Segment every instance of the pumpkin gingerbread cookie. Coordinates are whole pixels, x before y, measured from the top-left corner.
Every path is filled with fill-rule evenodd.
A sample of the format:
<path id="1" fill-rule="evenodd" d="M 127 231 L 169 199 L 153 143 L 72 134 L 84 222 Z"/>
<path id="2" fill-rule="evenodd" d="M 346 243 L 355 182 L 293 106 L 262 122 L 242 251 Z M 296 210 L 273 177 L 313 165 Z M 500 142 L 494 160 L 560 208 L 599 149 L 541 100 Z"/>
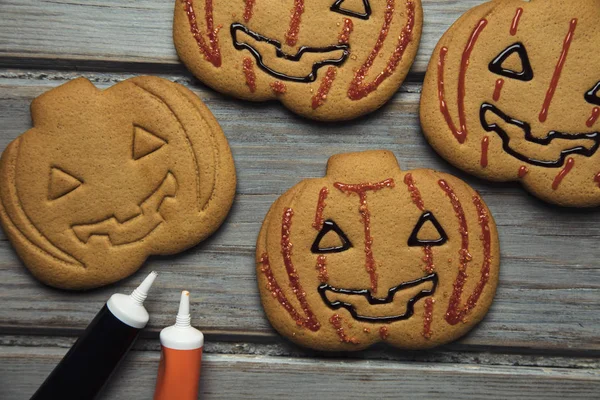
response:
<path id="1" fill-rule="evenodd" d="M 196 77 L 215 90 L 240 98 L 255 101 L 278 100 L 295 113 L 317 120 L 347 120 L 366 114 L 380 107 L 397 91 L 407 74 L 417 52 L 422 28 L 421 0 L 296 0 L 292 1 L 270 0 L 175 0 L 173 36 L 178 55 Z"/>
<path id="2" fill-rule="evenodd" d="M 13 246 L 33 275 L 48 285 L 71 289 L 88 289 L 112 283 L 133 274 L 149 255 L 176 253 L 195 245 L 216 230 L 228 213 L 235 191 L 235 170 L 229 147 L 222 131 L 211 113 L 197 97 L 183 86 L 156 77 L 140 77 L 127 80 L 101 92 L 85 78 L 76 79 L 36 98 L 30 107 L 34 126 L 7 146 L 0 161 L 0 221 Z"/>
<path id="3" fill-rule="evenodd" d="M 264 309 L 273 327 L 283 335 L 301 345 L 322 350 L 360 350 L 378 342 L 386 342 L 397 347 L 415 349 L 434 347 L 454 340 L 468 332 L 484 317 L 492 302 L 497 286 L 500 260 L 498 237 L 494 220 L 480 196 L 464 182 L 452 176 L 431 170 L 401 171 L 393 154 L 386 151 L 365 152 L 337 155 L 330 158 L 325 178 L 304 180 L 284 194 L 273 204 L 264 221 L 257 243 L 257 279 Z"/>
<path id="4" fill-rule="evenodd" d="M 591 0 L 548 1 L 494 0 L 474 8 L 461 17 L 444 35 L 435 49 L 426 75 L 421 102 L 421 121 L 425 135 L 436 151 L 453 164 L 467 172 L 492 181 L 519 181 L 529 191 L 543 200 L 563 206 L 588 207 L 600 205 L 600 79 L 598 43 L 600 39 L 600 1 Z"/>

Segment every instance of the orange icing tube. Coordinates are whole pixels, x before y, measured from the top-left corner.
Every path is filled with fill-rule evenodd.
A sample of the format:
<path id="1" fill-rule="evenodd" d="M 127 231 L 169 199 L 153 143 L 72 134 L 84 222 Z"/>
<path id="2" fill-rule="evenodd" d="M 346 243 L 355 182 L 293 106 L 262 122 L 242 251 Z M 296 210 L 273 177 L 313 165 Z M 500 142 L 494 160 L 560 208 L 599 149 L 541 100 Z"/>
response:
<path id="1" fill-rule="evenodd" d="M 204 336 L 200 331 L 192 327 L 189 309 L 189 291 L 182 291 L 179 309 L 175 325 L 163 329 L 160 334 L 160 341 L 162 350 L 155 391 L 154 400 L 196 400 L 198 396 L 199 383 Z"/>

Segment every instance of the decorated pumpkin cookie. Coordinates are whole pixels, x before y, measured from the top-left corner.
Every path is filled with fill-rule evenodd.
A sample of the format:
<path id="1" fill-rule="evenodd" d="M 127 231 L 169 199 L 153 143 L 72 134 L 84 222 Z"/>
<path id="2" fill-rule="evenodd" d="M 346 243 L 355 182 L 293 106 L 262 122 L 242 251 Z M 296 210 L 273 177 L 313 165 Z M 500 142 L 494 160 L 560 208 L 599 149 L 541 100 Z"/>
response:
<path id="1" fill-rule="evenodd" d="M 48 285 L 71 289 L 87 289 L 112 283 L 133 274 L 151 254 L 173 254 L 195 245 L 216 230 L 228 213 L 235 191 L 235 171 L 229 147 L 222 131 L 211 113 L 193 93 L 180 85 L 156 77 L 138 77 L 120 83 L 102 92 L 86 79 L 80 78 L 47 92 L 34 100 L 31 107 L 33 127 L 10 143 L 3 153 L 0 163 L 0 221 L 13 246 L 33 275 Z"/>
<path id="2" fill-rule="evenodd" d="M 600 1 L 593 0 L 548 1 L 494 0 L 476 7 L 465 14 L 444 34 L 433 54 L 425 80 L 421 103 L 421 122 L 428 141 L 444 158 L 469 173 L 494 181 L 520 181 L 527 190 L 545 201 L 565 206 L 587 207 L 600 205 L 600 78 L 598 43 L 600 39 Z"/>
<path id="3" fill-rule="evenodd" d="M 499 266 L 499 243 L 495 224 L 490 212 L 478 194 L 462 181 L 452 176 L 431 170 L 401 171 L 393 154 L 385 150 L 332 156 L 329 161 L 325 178 L 303 180 L 280 197 L 273 205 L 265 218 L 257 243 L 257 278 L 263 306 L 271 323 L 278 332 L 300 345 L 323 350 L 359 350 L 378 342 L 385 342 L 398 347 L 415 349 L 432 347 L 455 340 L 469 331 L 484 317 L 492 302 L 497 286 Z"/>
<path id="4" fill-rule="evenodd" d="M 293 112 L 318 120 L 346 120 L 368 113 L 382 106 L 400 87 L 415 57 L 420 39 L 422 22 L 421 0 L 286 0 L 176 0 L 174 18 L 174 42 L 180 58 L 196 77 L 216 90 L 239 98 L 257 101 L 277 99 Z"/>

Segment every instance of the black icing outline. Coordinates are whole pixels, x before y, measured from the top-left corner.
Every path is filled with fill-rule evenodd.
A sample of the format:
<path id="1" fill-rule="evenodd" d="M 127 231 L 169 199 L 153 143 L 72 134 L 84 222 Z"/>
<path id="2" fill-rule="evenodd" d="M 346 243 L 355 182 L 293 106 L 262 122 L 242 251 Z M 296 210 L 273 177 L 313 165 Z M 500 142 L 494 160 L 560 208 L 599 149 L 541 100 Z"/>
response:
<path id="1" fill-rule="evenodd" d="M 314 82 L 317 78 L 317 73 L 319 69 L 327 65 L 331 65 L 339 67 L 345 62 L 350 53 L 350 46 L 347 44 L 338 44 L 325 47 L 311 47 L 303 46 L 299 48 L 296 54 L 292 55 L 285 53 L 282 49 L 282 44 L 277 40 L 268 38 L 252 31 L 243 24 L 239 23 L 233 23 L 230 28 L 233 45 L 237 50 L 248 50 L 254 57 L 259 68 L 274 77 L 281 80 L 305 83 Z M 301 77 L 295 76 L 290 76 L 272 69 L 265 65 L 263 61 L 262 56 L 253 46 L 247 43 L 238 41 L 237 36 L 238 30 L 243 32 L 257 41 L 261 42 L 265 42 L 275 47 L 277 57 L 296 62 L 300 60 L 305 53 L 326 53 L 341 50 L 343 53 L 341 57 L 337 59 L 329 59 L 317 62 L 313 64 L 311 73 L 306 76 Z"/>
<path id="2" fill-rule="evenodd" d="M 585 94 L 584 98 L 588 103 L 600 106 L 600 81 L 599 81 Z"/>
<path id="3" fill-rule="evenodd" d="M 387 296 L 383 299 L 374 297 L 368 289 L 362 289 L 358 290 L 338 288 L 332 286 L 328 284 L 323 284 L 318 287 L 318 291 L 325 304 L 332 309 L 346 308 L 355 320 L 366 322 L 385 323 L 408 319 L 414 315 L 414 306 L 416 302 L 422 298 L 433 295 L 435 293 L 438 283 L 438 276 L 436 272 L 412 281 L 404 282 L 388 290 Z M 405 314 L 390 316 L 374 317 L 359 315 L 352 304 L 339 301 L 330 302 L 326 295 L 327 290 L 336 293 L 350 295 L 364 296 L 371 305 L 375 305 L 388 304 L 393 302 L 395 294 L 401 290 L 421 285 L 426 282 L 433 282 L 433 287 L 429 290 L 422 290 L 416 295 L 408 300 Z"/>
<path id="4" fill-rule="evenodd" d="M 501 52 L 495 59 L 491 61 L 488 67 L 491 72 L 502 76 L 523 81 L 530 81 L 534 78 L 533 70 L 525 47 L 522 43 L 518 42 L 511 45 Z M 515 52 L 519 55 L 523 69 L 521 72 L 516 72 L 502 67 L 502 64 Z"/>
<path id="5" fill-rule="evenodd" d="M 520 160 L 533 165 L 550 168 L 558 168 L 563 166 L 567 157 L 571 155 L 578 154 L 587 157 L 594 155 L 600 146 L 600 132 L 585 133 L 579 134 L 569 134 L 551 130 L 545 138 L 537 138 L 532 135 L 531 127 L 528 123 L 513 118 L 504 113 L 497 107 L 488 103 L 483 103 L 480 109 L 480 121 L 483 129 L 489 132 L 495 132 L 499 135 L 503 142 L 503 148 L 505 152 Z M 546 161 L 533 159 L 515 150 L 510 147 L 510 137 L 501 127 L 496 124 L 489 124 L 485 116 L 488 111 L 493 113 L 507 123 L 517 126 L 524 131 L 526 141 L 540 145 L 549 145 L 553 140 L 557 139 L 578 140 L 585 139 L 594 140 L 595 144 L 589 149 L 582 146 L 578 146 L 570 149 L 563 150 L 558 160 L 552 161 Z"/>
<path id="6" fill-rule="evenodd" d="M 330 7 L 330 11 L 336 12 L 345 15 L 365 20 L 369 19 L 372 13 L 370 5 L 369 0 L 363 0 L 363 4 L 365 8 L 365 13 L 360 13 L 346 9 L 340 7 L 346 0 L 336 0 L 334 4 Z"/>
<path id="7" fill-rule="evenodd" d="M 446 243 L 448 239 L 447 235 L 444 230 L 435 217 L 430 211 L 425 211 L 421 216 L 410 236 L 407 244 L 412 247 L 417 246 L 440 246 Z M 429 220 L 437 230 L 440 237 L 439 239 L 431 240 L 422 240 L 418 239 L 418 234 L 423 225 Z"/>
<path id="8" fill-rule="evenodd" d="M 337 253 L 345 251 L 352 247 L 352 245 L 345 233 L 339 227 L 335 222 L 331 220 L 323 221 L 323 226 L 314 241 L 311 247 L 311 252 L 315 254 L 322 254 Z M 320 242 L 324 236 L 332 230 L 338 235 L 342 242 L 341 246 L 325 248 L 320 248 L 319 246 Z"/>

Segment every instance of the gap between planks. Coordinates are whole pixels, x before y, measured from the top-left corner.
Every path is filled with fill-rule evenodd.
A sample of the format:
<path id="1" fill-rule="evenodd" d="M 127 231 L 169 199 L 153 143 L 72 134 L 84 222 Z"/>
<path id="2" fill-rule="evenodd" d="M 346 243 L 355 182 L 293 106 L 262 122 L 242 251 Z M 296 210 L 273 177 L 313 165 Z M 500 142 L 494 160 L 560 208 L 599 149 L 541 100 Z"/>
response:
<path id="1" fill-rule="evenodd" d="M 0 12 L 5 18 L 0 26 L 0 43 L 4 44 L 0 57 L 5 57 L 5 62 L 0 58 L 0 65 L 22 68 L 60 66 L 64 68 L 89 68 L 100 69 L 123 68 L 157 68 L 170 68 L 179 64 L 172 39 L 172 23 L 175 0 L 149 0 L 133 2 L 131 6 L 111 0 L 98 0 L 91 4 L 81 1 L 3 0 L 0 4 Z M 419 48 L 412 70 L 415 75 L 423 75 L 437 41 L 453 22 L 469 9 L 484 2 L 484 0 L 443 1 L 426 0 L 422 2 L 424 11 L 423 31 Z"/>
<path id="2" fill-rule="evenodd" d="M 233 337 L 229 334 L 225 335 L 214 335 L 205 333 L 205 342 L 204 353 L 212 354 L 242 355 L 305 358 L 328 360 L 349 360 L 362 359 L 445 364 L 461 364 L 490 366 L 543 367 L 581 369 L 600 369 L 600 352 L 582 352 L 578 354 L 562 355 L 551 354 L 547 351 L 528 354 L 522 351 L 517 353 L 515 348 L 507 349 L 470 349 L 466 351 L 450 346 L 444 346 L 435 350 L 421 351 L 401 350 L 382 344 L 360 352 L 323 352 L 302 348 L 284 340 L 279 342 L 253 341 L 247 337 Z M 75 341 L 76 337 L 58 335 L 42 336 L 28 334 L 0 335 L 0 347 L 46 348 L 69 349 Z M 144 331 L 133 347 L 132 351 L 160 351 L 158 334 L 148 335 Z"/>
<path id="3" fill-rule="evenodd" d="M 511 398 L 570 399 L 594 398 L 600 390 L 600 376 L 597 370 L 589 369 L 490 366 L 451 364 L 432 364 L 419 362 L 345 359 L 322 359 L 275 357 L 261 355 L 217 354 L 207 353 L 203 360 L 200 390 L 202 399 L 272 398 L 301 399 L 310 394 L 325 398 L 339 399 L 341 393 L 352 393 L 352 397 L 375 398 L 391 398 L 403 393 L 411 393 L 411 398 L 444 399 L 500 399 Z M 0 394 L 4 400 L 15 400 L 33 392 L 65 353 L 66 349 L 50 348 L 6 347 L 0 346 Z M 125 398 L 132 400 L 151 398 L 160 356 L 158 351 L 132 351 L 127 357 L 100 398 L 104 399 Z"/>

